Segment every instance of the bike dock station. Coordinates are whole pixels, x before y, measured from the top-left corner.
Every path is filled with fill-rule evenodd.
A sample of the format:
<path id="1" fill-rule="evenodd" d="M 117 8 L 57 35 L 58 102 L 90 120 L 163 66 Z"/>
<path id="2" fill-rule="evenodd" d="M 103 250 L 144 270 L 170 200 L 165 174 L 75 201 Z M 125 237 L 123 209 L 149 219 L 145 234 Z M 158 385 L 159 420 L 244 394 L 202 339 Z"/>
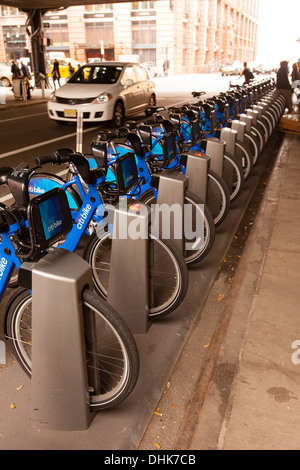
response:
<path id="1" fill-rule="evenodd" d="M 36 263 L 24 263 L 21 269 L 21 276 L 30 277 L 31 279 L 33 297 L 32 330 L 33 345 L 32 352 L 31 407 L 32 422 L 35 426 L 58 430 L 82 430 L 88 428 L 95 416 L 90 410 L 88 395 L 88 388 L 83 326 L 84 317 L 80 300 L 82 291 L 85 286 L 92 286 L 91 266 L 76 254 L 63 249 L 52 248 L 46 256 Z"/>
<path id="2" fill-rule="evenodd" d="M 184 251 L 184 196 L 186 188 L 188 187 L 189 181 L 187 177 L 181 173 L 174 174 L 171 170 L 163 170 L 159 176 L 157 203 L 157 208 L 162 205 L 166 205 L 169 209 L 176 205 L 181 218 L 181 221 L 176 220 L 176 225 L 179 227 L 180 233 L 175 233 L 175 220 L 170 217 L 170 239 L 182 254 Z M 154 230 L 159 232 L 162 226 L 163 222 L 162 216 L 158 217 L 154 214 L 155 219 Z"/>
<path id="3" fill-rule="evenodd" d="M 135 200 L 130 200 L 123 198 L 122 203 L 113 208 L 113 213 L 109 216 L 113 218 L 113 227 L 111 261 L 111 266 L 109 275 L 108 294 L 107 298 L 108 302 L 124 319 L 134 334 L 146 334 L 151 324 L 148 317 L 149 309 L 148 266 L 148 227 L 151 222 L 151 211 L 147 206 L 143 206 L 143 211 L 140 206 Z M 138 228 L 140 237 L 134 238 L 128 236 L 131 224 Z M 138 259 L 138 265 L 137 269 L 129 269 L 133 259 Z"/>
<path id="4" fill-rule="evenodd" d="M 43 383 L 36 382 L 34 376 L 30 381 L 16 364 L 0 377 L 1 394 L 16 403 L 16 409 L 2 412 L 6 404 L 1 403 L 1 412 L 6 433 L 2 437 L 2 444 L 6 448 L 47 449 L 51 448 L 62 449 L 137 450 L 149 423 L 152 418 L 160 420 L 160 432 L 164 434 L 165 420 L 169 419 L 178 428 L 182 421 L 182 416 L 190 398 L 179 393 L 181 399 L 157 410 L 159 399 L 167 397 L 166 385 L 168 381 L 173 387 L 173 371 L 196 323 L 203 327 L 197 346 L 198 355 L 191 359 L 194 364 L 205 360 L 211 336 L 214 332 L 219 320 L 219 313 L 212 310 L 209 327 L 205 326 L 205 316 L 199 315 L 210 293 L 215 280 L 219 275 L 219 268 L 263 173 L 270 154 L 267 147 L 246 183 L 240 197 L 233 202 L 226 220 L 216 229 L 216 240 L 208 256 L 189 271 L 189 289 L 186 298 L 173 314 L 160 321 L 149 322 L 148 313 L 147 266 L 147 245 L 144 240 L 125 240 L 117 236 L 113 239 L 108 301 L 123 317 L 134 333 L 140 357 L 140 376 L 135 388 L 126 401 L 113 409 L 91 414 L 89 408 L 84 401 L 87 392 L 84 365 L 80 358 L 74 369 L 74 352 L 72 358 L 67 358 L 77 377 L 71 377 L 67 394 L 71 404 L 65 403 L 65 396 L 57 398 L 57 406 L 67 406 L 51 427 L 42 425 L 49 417 L 38 413 L 44 405 L 48 414 L 55 410 L 52 401 L 56 396 L 44 397 L 45 404 L 41 402 L 41 395 L 50 392 L 45 389 L 48 380 L 60 388 L 61 382 L 55 384 L 55 368 L 61 366 L 59 359 L 66 355 L 59 349 L 65 341 L 66 327 L 48 336 L 57 336 L 48 344 L 44 344 L 49 338 L 42 330 L 42 321 L 37 320 L 34 313 L 34 344 L 37 349 L 39 334 L 41 348 L 46 348 L 49 353 L 48 362 L 43 362 L 38 357 L 36 348 L 32 355 L 33 369 L 38 370 Z M 33 308 L 43 309 L 45 304 L 44 294 L 46 281 L 51 293 L 50 326 L 53 330 L 63 315 L 65 321 L 76 323 L 70 332 L 77 355 L 82 358 L 83 352 L 81 341 L 80 306 L 76 307 L 70 299 L 75 298 L 82 286 L 91 282 L 90 269 L 82 264 L 72 261 L 72 269 L 65 256 L 61 254 L 59 274 L 54 267 L 49 269 L 47 258 L 32 271 L 33 289 L 36 285 L 39 291 Z M 223 174 L 223 156 L 225 151 L 234 154 L 234 144 L 237 139 L 237 131 L 230 130 L 230 135 L 224 128 L 219 139 L 207 138 L 205 157 L 201 158 L 190 152 L 190 165 L 201 164 L 201 178 L 209 167 L 226 177 L 230 186 L 230 176 Z M 157 203 L 184 204 L 184 189 L 191 189 L 193 170 L 189 176 L 181 177 L 174 183 L 167 173 L 160 175 Z M 151 213 L 140 211 L 136 201 L 126 201 L 126 208 L 114 207 L 114 228 L 120 233 L 120 227 L 138 226 L 141 232 L 145 231 Z M 32 399 L 33 420 L 41 423 L 40 428 L 28 426 L 28 404 Z M 184 381 L 198 386 L 191 368 L 186 368 Z M 127 270 L 138 250 L 141 267 Z M 22 381 L 22 391 L 12 391 L 12 383 L 19 387 Z M 63 290 L 66 295 L 63 303 L 57 294 Z M 56 254 L 55 250 L 49 254 L 51 263 Z M 281 144 L 280 139 L 276 136 L 274 145 Z M 274 152 L 273 143 L 270 141 L 270 149 Z M 152 441 L 153 450 L 159 448 Z M 205 198 L 205 185 L 201 189 Z M 74 419 L 74 409 L 79 416 Z M 64 429 L 68 429 L 68 433 L 60 433 Z M 46 366 L 50 372 L 50 377 L 45 370 Z M 175 418 L 169 416 L 172 411 Z"/>

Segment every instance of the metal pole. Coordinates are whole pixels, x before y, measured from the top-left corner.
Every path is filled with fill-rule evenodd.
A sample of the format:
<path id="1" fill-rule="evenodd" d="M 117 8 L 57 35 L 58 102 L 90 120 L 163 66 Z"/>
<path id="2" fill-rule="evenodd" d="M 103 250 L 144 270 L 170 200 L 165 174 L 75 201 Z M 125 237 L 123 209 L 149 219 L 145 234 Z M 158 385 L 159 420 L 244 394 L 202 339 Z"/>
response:
<path id="1" fill-rule="evenodd" d="M 83 123 L 83 114 L 82 112 L 78 112 L 77 115 L 77 123 L 76 142 L 76 152 L 81 153 L 82 153 L 82 141 Z"/>
<path id="2" fill-rule="evenodd" d="M 21 83 L 22 97 L 23 101 L 26 101 L 27 100 L 27 96 L 26 83 L 27 85 L 26 79 L 21 79 Z"/>

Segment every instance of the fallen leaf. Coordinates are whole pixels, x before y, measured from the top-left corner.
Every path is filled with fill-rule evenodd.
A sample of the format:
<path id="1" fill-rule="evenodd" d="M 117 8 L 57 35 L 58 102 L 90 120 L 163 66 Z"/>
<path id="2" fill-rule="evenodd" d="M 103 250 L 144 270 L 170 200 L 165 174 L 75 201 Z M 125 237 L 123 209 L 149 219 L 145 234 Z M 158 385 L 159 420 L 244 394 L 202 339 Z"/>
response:
<path id="1" fill-rule="evenodd" d="M 13 403 L 11 403 L 10 407 L 12 408 L 10 409 L 15 409 L 16 407 L 17 406 Z"/>
<path id="2" fill-rule="evenodd" d="M 18 391 L 22 389 L 23 387 L 23 385 L 20 386 L 15 389 Z"/>
<path id="3" fill-rule="evenodd" d="M 216 300 L 219 301 L 223 300 L 225 296 L 223 295 L 225 294 L 219 294 L 219 295 Z"/>
<path id="4" fill-rule="evenodd" d="M 170 405 L 175 408 L 177 408 L 177 405 L 173 403 L 170 404 Z"/>
<path id="5" fill-rule="evenodd" d="M 160 445 L 157 443 L 155 443 L 156 447 L 160 448 Z"/>
<path id="6" fill-rule="evenodd" d="M 209 343 L 205 345 L 204 344 L 203 348 L 208 348 L 210 345 L 210 343 Z"/>

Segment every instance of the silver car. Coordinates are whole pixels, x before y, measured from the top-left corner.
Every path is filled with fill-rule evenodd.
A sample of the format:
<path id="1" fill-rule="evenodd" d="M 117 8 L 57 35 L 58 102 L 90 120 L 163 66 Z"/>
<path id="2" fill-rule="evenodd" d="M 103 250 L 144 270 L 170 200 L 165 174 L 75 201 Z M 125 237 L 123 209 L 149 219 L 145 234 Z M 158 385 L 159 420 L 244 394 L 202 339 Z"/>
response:
<path id="1" fill-rule="evenodd" d="M 119 62 L 97 62 L 83 65 L 67 82 L 52 94 L 48 102 L 48 116 L 59 123 L 72 122 L 77 119 L 77 112 L 83 112 L 83 122 L 98 122 L 112 120 L 115 126 L 122 126 L 125 118 L 145 111 L 148 106 L 156 105 L 155 85 L 147 69 L 139 64 Z"/>
<path id="2" fill-rule="evenodd" d="M 4 62 L 0 61 L 0 79 L 2 82 L 3 86 L 8 87 L 12 85 L 12 81 L 11 64 L 7 63 L 9 62 Z"/>

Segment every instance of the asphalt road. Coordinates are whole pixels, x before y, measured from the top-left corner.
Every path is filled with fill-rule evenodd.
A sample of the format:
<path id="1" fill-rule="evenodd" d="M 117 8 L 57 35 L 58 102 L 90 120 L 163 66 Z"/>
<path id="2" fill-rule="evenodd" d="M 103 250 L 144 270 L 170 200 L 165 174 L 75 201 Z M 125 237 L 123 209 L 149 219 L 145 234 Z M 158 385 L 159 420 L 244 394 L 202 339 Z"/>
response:
<path id="1" fill-rule="evenodd" d="M 145 431 L 164 391 L 168 389 L 171 375 L 178 358 L 196 322 L 201 327 L 196 346 L 192 351 L 192 360 L 185 367 L 177 389 L 178 396 L 169 403 L 172 411 L 176 410 L 179 416 L 195 384 L 196 375 L 195 371 L 202 363 L 206 346 L 210 342 L 222 312 L 215 308 L 217 294 L 226 291 L 226 280 L 228 276 L 225 268 L 220 272 L 219 268 L 228 249 L 252 197 L 263 174 L 268 159 L 273 157 L 272 148 L 268 147 L 246 184 L 243 192 L 239 199 L 233 203 L 226 221 L 217 230 L 215 244 L 208 257 L 189 272 L 190 281 L 188 293 L 185 300 L 175 313 L 160 322 L 153 323 L 147 335 L 136 335 L 141 364 L 139 381 L 131 396 L 115 410 L 99 413 L 89 429 L 80 433 L 76 431 L 62 434 L 29 426 L 30 418 L 30 382 L 17 364 L 11 365 L 13 359 L 7 350 L 7 364 L 0 367 L 0 385 L 2 397 L 0 402 L 1 426 L 3 433 L 0 445 L 1 449 L 100 449 L 154 449 L 158 433 L 163 437 L 162 425 L 166 427 L 168 445 L 172 446 L 177 432 L 171 434 L 169 424 L 173 424 L 174 432 L 178 429 L 174 414 L 169 417 L 170 421 L 151 424 L 145 436 Z M 75 148 L 76 143 L 75 126 L 59 126 L 47 118 L 46 105 L 35 105 L 26 108 L 2 111 L 0 115 L 0 151 L 1 165 L 15 166 L 25 160 L 30 166 L 37 156 L 49 154 L 58 148 L 67 146 Z M 198 78 L 192 76 L 184 80 L 177 77 L 158 79 L 158 105 L 168 106 L 190 101 L 190 91 L 205 91 L 210 96 L 228 88 L 229 78 L 205 76 L 203 82 Z M 83 142 L 83 152 L 89 152 L 90 143 L 100 127 L 84 127 Z M 214 308 L 210 308 L 206 315 L 200 312 L 213 285 Z M 5 400 L 5 396 L 17 404 L 14 415 Z M 3 185 L 0 189 L 0 201 L 7 196 Z M 22 385 L 22 391 L 15 392 L 15 385 Z M 137 116 L 137 120 L 143 120 L 144 116 Z M 182 404 L 174 409 L 173 404 Z M 245 223 L 241 224 L 245 231 Z M 217 285 L 213 283 L 217 277 Z M 0 341 L 3 333 L 1 328 Z"/>
<path id="2" fill-rule="evenodd" d="M 76 148 L 76 124 L 59 125 L 48 118 L 46 104 L 36 104 L 38 105 L 4 110 L 0 113 L 0 164 L 15 167 L 22 162 L 26 162 L 30 165 L 34 165 L 34 159 L 39 156 L 47 155 L 62 147 Z M 173 105 L 179 105 L 192 100 L 191 91 L 203 91 L 207 92 L 203 99 L 228 89 L 230 77 L 221 77 L 217 75 L 200 75 L 191 75 L 182 77 L 167 77 L 155 79 L 157 88 L 157 105 L 167 107 Z M 110 127 L 111 123 L 107 122 L 100 125 L 85 125 L 83 133 L 83 152 L 90 153 L 90 144 L 99 129 Z M 7 190 L 2 186 L 0 190 L 0 200 L 7 194 Z M 147 118 L 142 114 L 134 118 L 141 122 Z M 57 169 L 51 167 L 52 171 Z M 236 80 L 236 77 L 230 78 Z"/>

